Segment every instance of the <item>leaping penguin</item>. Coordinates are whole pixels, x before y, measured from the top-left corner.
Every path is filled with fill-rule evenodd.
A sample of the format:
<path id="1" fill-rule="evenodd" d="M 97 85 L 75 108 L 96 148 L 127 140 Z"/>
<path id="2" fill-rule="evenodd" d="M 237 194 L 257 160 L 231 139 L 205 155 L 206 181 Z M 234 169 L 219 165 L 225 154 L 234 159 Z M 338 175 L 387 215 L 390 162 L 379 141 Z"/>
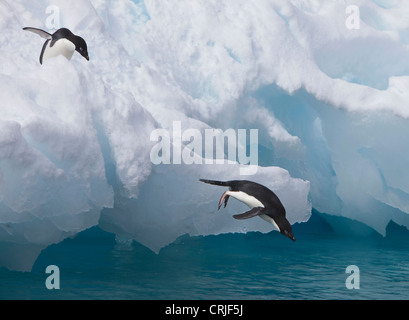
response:
<path id="1" fill-rule="evenodd" d="M 26 27 L 22 30 L 30 31 L 35 33 L 39 35 L 43 38 L 47 39 L 42 48 L 39 60 L 41 65 L 46 59 L 60 55 L 65 56 L 69 61 L 72 57 L 74 52 L 75 51 L 79 52 L 83 57 L 89 61 L 89 58 L 87 49 L 87 45 L 84 39 L 80 37 L 73 34 L 69 29 L 65 28 L 61 28 L 56 31 L 52 34 L 40 29 L 31 27 Z"/>
<path id="2" fill-rule="evenodd" d="M 229 187 L 229 190 L 225 191 L 221 197 L 218 206 L 219 210 L 224 201 L 224 208 L 226 206 L 230 195 L 250 207 L 250 210 L 241 214 L 232 215 L 236 219 L 247 219 L 258 216 L 271 223 L 278 229 L 280 233 L 295 241 L 291 225 L 286 218 L 286 212 L 284 207 L 276 194 L 266 187 L 260 184 L 250 181 L 245 180 L 219 181 L 203 179 L 199 181 L 209 184 Z"/>

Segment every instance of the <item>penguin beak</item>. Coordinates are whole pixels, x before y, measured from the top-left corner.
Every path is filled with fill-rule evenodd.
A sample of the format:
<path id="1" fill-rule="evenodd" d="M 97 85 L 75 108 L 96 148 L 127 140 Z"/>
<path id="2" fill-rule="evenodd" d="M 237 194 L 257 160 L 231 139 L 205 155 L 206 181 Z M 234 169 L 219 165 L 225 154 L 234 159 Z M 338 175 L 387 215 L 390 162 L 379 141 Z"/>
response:
<path id="1" fill-rule="evenodd" d="M 87 56 L 89 55 L 85 56 L 85 58 L 88 62 L 89 60 L 89 56 Z"/>
<path id="2" fill-rule="evenodd" d="M 284 231 L 284 235 L 291 239 L 291 240 L 295 242 L 296 240 L 293 234 L 291 234 L 293 233 L 286 230 Z"/>

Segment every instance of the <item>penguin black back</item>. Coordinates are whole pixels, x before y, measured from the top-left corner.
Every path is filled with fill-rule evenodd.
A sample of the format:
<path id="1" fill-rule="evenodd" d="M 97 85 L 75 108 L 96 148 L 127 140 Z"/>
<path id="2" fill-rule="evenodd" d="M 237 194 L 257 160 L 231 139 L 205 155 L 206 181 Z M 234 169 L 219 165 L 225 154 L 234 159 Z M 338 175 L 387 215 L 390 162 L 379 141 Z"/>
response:
<path id="1" fill-rule="evenodd" d="M 246 180 L 217 181 L 214 180 L 200 179 L 200 181 L 210 184 L 229 187 L 230 191 L 243 192 L 258 199 L 265 207 L 274 207 L 278 209 L 282 214 L 286 215 L 285 209 L 280 200 L 275 193 L 266 187 L 258 183 Z"/>
<path id="2" fill-rule="evenodd" d="M 275 193 L 266 187 L 258 183 L 250 181 L 244 180 L 235 180 L 227 182 L 230 184 L 231 191 L 240 191 L 245 193 L 258 199 L 262 204 L 263 202 L 264 207 L 273 207 L 280 211 L 285 216 L 286 212 L 284 207 L 279 199 Z"/>

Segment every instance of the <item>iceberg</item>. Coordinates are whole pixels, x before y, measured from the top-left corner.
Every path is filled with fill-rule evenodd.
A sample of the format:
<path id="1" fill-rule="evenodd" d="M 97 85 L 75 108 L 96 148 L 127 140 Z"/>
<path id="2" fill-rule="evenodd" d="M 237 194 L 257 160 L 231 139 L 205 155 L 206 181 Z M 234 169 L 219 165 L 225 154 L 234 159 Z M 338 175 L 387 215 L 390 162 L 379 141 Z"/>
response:
<path id="1" fill-rule="evenodd" d="M 364 0 L 355 1 L 353 11 L 345 1 L 273 0 L 248 1 L 128 0 L 86 0 L 74 4 L 59 0 L 34 0 L 29 2 L 5 0 L 0 3 L 1 50 L 0 73 L 1 102 L 0 107 L 0 265 L 13 270 L 29 271 L 42 249 L 96 225 L 123 238 L 136 240 L 156 252 L 184 234 L 193 236 L 252 231 L 269 232 L 275 228 L 260 219 L 236 221 L 230 216 L 243 208 L 243 204 L 231 201 L 228 207 L 217 212 L 217 201 L 224 190 L 199 183 L 200 178 L 225 180 L 246 179 L 262 183 L 278 194 L 286 209 L 291 224 L 308 221 L 312 208 L 331 216 L 341 216 L 356 220 L 384 235 L 390 221 L 409 228 L 409 173 L 406 167 L 409 160 L 406 139 L 409 133 L 409 39 L 408 4 L 404 1 L 389 2 Z M 247 164 L 234 159 L 212 163 L 187 140 L 181 141 L 184 148 L 191 148 L 192 163 L 152 163 L 152 131 L 163 130 L 173 135 L 175 120 L 186 133 L 218 129 L 216 139 L 223 140 L 222 132 L 258 129 L 258 164 L 253 175 L 241 175 Z M 26 25 L 49 30 L 66 27 L 87 40 L 90 62 L 75 54 L 70 62 L 61 56 L 38 63 L 43 39 L 21 31 Z M 349 28 L 346 22 L 352 13 L 359 22 L 359 28 Z M 215 154 L 228 154 L 226 145 L 216 145 Z M 172 141 L 172 150 L 181 146 Z M 251 147 L 251 142 L 236 148 Z"/>

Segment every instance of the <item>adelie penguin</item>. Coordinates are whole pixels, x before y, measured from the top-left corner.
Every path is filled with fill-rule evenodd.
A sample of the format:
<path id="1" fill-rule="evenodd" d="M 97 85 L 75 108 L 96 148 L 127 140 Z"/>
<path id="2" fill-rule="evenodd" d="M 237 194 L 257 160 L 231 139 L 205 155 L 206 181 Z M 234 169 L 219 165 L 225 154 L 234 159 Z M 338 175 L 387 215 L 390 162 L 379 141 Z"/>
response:
<path id="1" fill-rule="evenodd" d="M 278 229 L 280 233 L 295 241 L 291 225 L 286 218 L 286 212 L 284 207 L 279 199 L 273 191 L 262 185 L 251 181 L 241 180 L 234 180 L 225 182 L 212 180 L 200 179 L 204 183 L 221 186 L 229 187 L 229 189 L 223 193 L 218 205 L 219 210 L 224 201 L 224 207 L 226 207 L 229 197 L 231 196 L 244 203 L 250 208 L 250 210 L 241 214 L 233 215 L 234 219 L 247 219 L 258 216 L 271 223 Z"/>
<path id="2" fill-rule="evenodd" d="M 61 28 L 56 31 L 52 34 L 40 29 L 31 27 L 26 27 L 22 30 L 30 31 L 35 33 L 39 35 L 43 38 L 47 39 L 43 46 L 40 56 L 39 60 L 41 65 L 47 58 L 55 57 L 59 55 L 63 55 L 69 60 L 71 59 L 75 51 L 79 52 L 85 59 L 89 60 L 87 45 L 84 39 L 78 36 L 73 34 L 69 29 L 65 28 Z"/>

